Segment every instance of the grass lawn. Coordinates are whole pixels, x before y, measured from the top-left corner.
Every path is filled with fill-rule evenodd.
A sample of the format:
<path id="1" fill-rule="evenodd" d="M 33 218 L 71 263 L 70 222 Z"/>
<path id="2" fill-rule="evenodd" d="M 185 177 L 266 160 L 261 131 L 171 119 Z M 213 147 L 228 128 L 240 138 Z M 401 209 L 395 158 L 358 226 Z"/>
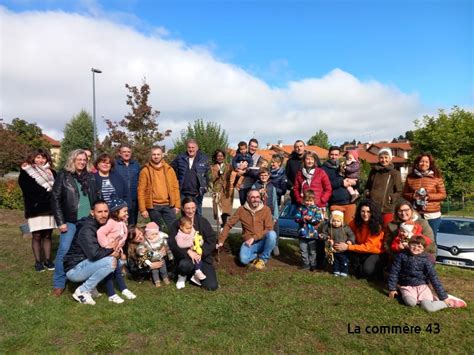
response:
<path id="1" fill-rule="evenodd" d="M 105 295 L 98 299 L 96 306 L 80 305 L 71 298 L 75 285 L 71 285 L 60 298 L 50 297 L 52 272 L 34 273 L 30 240 L 20 237 L 18 225 L 22 218 L 19 212 L 0 210 L 0 353 L 102 352 L 219 353 L 297 353 L 332 352 L 357 353 L 364 352 L 471 353 L 474 348 L 473 325 L 474 272 L 453 267 L 436 266 L 448 292 L 463 298 L 470 304 L 466 309 L 446 309 L 433 314 L 426 313 L 419 308 L 409 308 L 389 299 L 383 292 L 383 285 L 370 284 L 365 280 L 333 278 L 332 275 L 297 271 L 295 264 L 296 245 L 290 241 L 282 245 L 283 259 L 271 261 L 266 272 L 251 271 L 234 265 L 232 255 L 222 255 L 218 266 L 219 290 L 211 293 L 189 285 L 179 291 L 170 286 L 155 289 L 149 281 L 141 284 L 128 280 L 128 287 L 138 295 L 138 299 L 119 305 L 109 303 Z M 421 327 L 419 334 L 379 334 L 387 329 L 381 326 Z M 371 335 L 366 331 L 380 331 Z M 354 333 L 359 326 L 361 333 Z"/>

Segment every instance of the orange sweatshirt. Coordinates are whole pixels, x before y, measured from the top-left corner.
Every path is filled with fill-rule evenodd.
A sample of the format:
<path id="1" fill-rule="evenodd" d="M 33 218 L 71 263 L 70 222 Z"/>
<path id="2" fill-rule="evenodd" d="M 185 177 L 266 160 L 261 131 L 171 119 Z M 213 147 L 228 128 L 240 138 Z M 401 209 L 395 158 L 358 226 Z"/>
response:
<path id="1" fill-rule="evenodd" d="M 355 220 L 352 220 L 349 225 L 355 235 L 356 244 L 348 246 L 348 250 L 351 251 L 361 253 L 380 254 L 384 252 L 384 248 L 383 243 L 384 233 L 382 229 L 379 233 L 375 235 L 371 235 L 370 230 L 368 225 L 364 224 L 359 228 L 355 225 Z"/>

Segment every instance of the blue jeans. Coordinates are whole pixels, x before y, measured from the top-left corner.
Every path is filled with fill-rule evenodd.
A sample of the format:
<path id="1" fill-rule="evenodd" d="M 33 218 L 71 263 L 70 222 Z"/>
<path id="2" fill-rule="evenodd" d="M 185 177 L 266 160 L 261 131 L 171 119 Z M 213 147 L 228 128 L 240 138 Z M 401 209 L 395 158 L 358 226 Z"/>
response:
<path id="1" fill-rule="evenodd" d="M 122 275 L 122 268 L 123 264 L 121 260 L 117 260 L 117 266 L 113 272 L 106 276 L 104 280 L 105 285 L 107 294 L 109 297 L 115 295 L 116 293 L 114 289 L 114 278 L 120 291 L 127 289 L 124 279 Z"/>
<path id="2" fill-rule="evenodd" d="M 270 258 L 272 250 L 275 246 L 277 237 L 275 231 L 269 231 L 264 235 L 263 239 L 256 241 L 251 245 L 249 246 L 244 242 L 241 247 L 240 252 L 240 260 L 244 265 L 248 264 L 257 258 L 259 258 L 267 263 Z"/>
<path id="3" fill-rule="evenodd" d="M 441 217 L 433 219 L 431 219 L 427 220 L 427 221 L 431 228 L 433 232 L 434 238 L 434 242 L 436 243 L 437 232 L 438 232 L 441 222 Z"/>
<path id="4" fill-rule="evenodd" d="M 176 220 L 176 214 L 175 210 L 168 205 L 154 205 L 152 209 L 147 209 L 151 220 L 159 225 L 161 230 L 163 230 L 163 220 L 169 232 L 171 227 Z"/>
<path id="5" fill-rule="evenodd" d="M 78 264 L 72 269 L 68 271 L 66 275 L 68 279 L 74 282 L 79 282 L 86 281 L 78 288 L 82 292 L 89 292 L 97 286 L 100 281 L 101 281 L 115 270 L 114 265 L 116 260 L 113 256 L 109 256 L 103 258 L 96 261 L 91 261 L 87 258 Z"/>
<path id="6" fill-rule="evenodd" d="M 67 231 L 60 234 L 59 244 L 56 256 L 55 263 L 55 269 L 53 279 L 53 288 L 65 288 L 66 282 L 66 274 L 64 270 L 63 261 L 64 256 L 66 255 L 70 248 L 74 235 L 76 231 L 76 224 L 67 222 Z"/>
<path id="7" fill-rule="evenodd" d="M 138 212 L 138 201 L 136 200 L 131 200 L 131 204 L 129 207 L 128 212 L 129 216 L 128 221 L 128 225 L 135 225 L 137 224 Z"/>

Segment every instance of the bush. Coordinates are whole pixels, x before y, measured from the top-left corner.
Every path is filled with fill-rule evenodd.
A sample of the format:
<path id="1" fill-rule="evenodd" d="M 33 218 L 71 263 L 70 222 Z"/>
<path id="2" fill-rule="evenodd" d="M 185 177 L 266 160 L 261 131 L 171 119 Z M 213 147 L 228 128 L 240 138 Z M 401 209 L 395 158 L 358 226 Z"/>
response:
<path id="1" fill-rule="evenodd" d="M 22 192 L 16 180 L 0 180 L 0 208 L 7 209 L 23 209 L 24 205 L 23 202 Z"/>

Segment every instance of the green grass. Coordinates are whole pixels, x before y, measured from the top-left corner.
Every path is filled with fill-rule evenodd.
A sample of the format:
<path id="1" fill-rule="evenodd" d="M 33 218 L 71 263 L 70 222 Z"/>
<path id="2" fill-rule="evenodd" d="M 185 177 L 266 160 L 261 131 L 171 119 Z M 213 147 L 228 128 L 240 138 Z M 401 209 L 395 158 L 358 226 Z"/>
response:
<path id="1" fill-rule="evenodd" d="M 138 299 L 119 305 L 109 303 L 104 294 L 94 306 L 80 305 L 70 297 L 75 286 L 71 285 L 60 298 L 50 297 L 52 272 L 37 274 L 34 271 L 29 239 L 20 238 L 17 226 L 9 223 L 0 225 L 0 353 L 97 352 L 196 353 L 313 353 L 318 351 L 352 353 L 368 352 L 469 353 L 474 349 L 472 305 L 465 309 L 448 309 L 432 314 L 425 313 L 419 307 L 411 309 L 391 300 L 383 293 L 382 286 L 370 284 L 364 280 L 335 278 L 328 274 L 298 272 L 295 267 L 273 261 L 267 272 L 241 272 L 231 275 L 224 270 L 218 270 L 220 289 L 215 292 L 209 292 L 187 285 L 185 289 L 178 291 L 173 287 L 153 288 L 150 282 L 140 284 L 128 280 L 128 287 L 137 294 Z M 449 292 L 464 298 L 469 303 L 473 302 L 473 271 L 437 266 L 438 270 Z M 365 326 L 419 326 L 424 330 L 419 334 L 386 335 L 365 333 Z M 438 322 L 440 329 L 439 335 L 426 332 L 425 327 Z M 296 247 L 290 241 L 281 248 L 286 253 L 293 253 Z M 348 323 L 353 331 L 357 325 L 361 327 L 362 334 L 348 334 Z M 239 244 L 234 239 L 232 249 Z"/>

